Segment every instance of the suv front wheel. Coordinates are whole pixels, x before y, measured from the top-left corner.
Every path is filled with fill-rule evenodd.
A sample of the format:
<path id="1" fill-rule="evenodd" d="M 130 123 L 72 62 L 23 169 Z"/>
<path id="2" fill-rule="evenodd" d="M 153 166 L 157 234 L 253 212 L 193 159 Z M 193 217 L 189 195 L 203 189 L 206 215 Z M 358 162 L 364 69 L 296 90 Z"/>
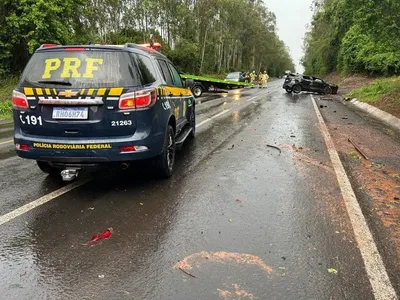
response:
<path id="1" fill-rule="evenodd" d="M 172 176 L 174 170 L 175 162 L 175 154 L 176 150 L 175 137 L 175 133 L 173 127 L 169 124 L 164 140 L 163 149 L 161 154 L 156 160 L 156 165 L 159 170 L 161 176 L 168 178 Z"/>

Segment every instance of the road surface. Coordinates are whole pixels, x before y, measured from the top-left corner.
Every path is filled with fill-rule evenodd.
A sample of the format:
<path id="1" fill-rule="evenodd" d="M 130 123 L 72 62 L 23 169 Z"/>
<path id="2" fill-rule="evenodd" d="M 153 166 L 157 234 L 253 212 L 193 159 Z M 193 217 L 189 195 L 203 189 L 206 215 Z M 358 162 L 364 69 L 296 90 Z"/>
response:
<path id="1" fill-rule="evenodd" d="M 0 231 L 0 299 L 129 299 L 158 300 L 239 299 L 393 299 L 399 288 L 395 260 L 374 250 L 375 242 L 365 241 L 356 228 L 363 228 L 363 215 L 353 216 L 347 201 L 341 184 L 347 179 L 339 177 L 332 159 L 335 149 L 329 148 L 317 111 L 321 110 L 323 120 L 331 116 L 324 107 L 325 103 L 315 95 L 316 106 L 309 94 L 287 95 L 281 87 L 281 81 L 274 81 L 265 89 L 252 88 L 206 97 L 197 104 L 197 135 L 195 140 L 187 142 L 177 156 L 177 170 L 170 180 L 158 180 L 145 165 L 138 165 L 128 172 L 114 171 L 87 173 L 71 184 L 49 177 L 39 171 L 34 162 L 16 158 L 10 138 L 12 134 L 7 124 L 0 125 Z M 91 245 L 86 243 L 96 234 L 103 232 L 112 227 L 112 237 Z M 337 110 L 350 114 L 350 109 L 336 102 Z M 377 250 L 387 247 L 379 242 Z"/>

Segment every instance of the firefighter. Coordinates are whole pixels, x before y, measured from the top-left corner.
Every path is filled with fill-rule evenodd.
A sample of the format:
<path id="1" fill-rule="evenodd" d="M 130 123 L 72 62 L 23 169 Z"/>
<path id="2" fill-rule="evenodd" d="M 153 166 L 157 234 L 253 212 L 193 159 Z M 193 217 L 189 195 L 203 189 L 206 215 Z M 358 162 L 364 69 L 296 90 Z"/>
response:
<path id="1" fill-rule="evenodd" d="M 262 88 L 263 87 L 264 75 L 260 70 L 260 72 L 258 76 L 258 80 L 259 88 Z"/>
<path id="2" fill-rule="evenodd" d="M 268 84 L 269 77 L 266 71 L 264 71 L 263 78 L 263 87 L 267 88 L 265 87 L 267 87 L 267 82 Z"/>
<path id="3" fill-rule="evenodd" d="M 259 86 L 260 88 L 264 88 L 267 87 L 267 84 L 269 77 L 265 70 L 263 73 L 260 73 L 260 82 Z"/>
<path id="4" fill-rule="evenodd" d="M 256 75 L 255 70 L 254 72 L 254 69 L 250 75 L 250 83 L 254 84 L 254 82 L 257 76 Z"/>

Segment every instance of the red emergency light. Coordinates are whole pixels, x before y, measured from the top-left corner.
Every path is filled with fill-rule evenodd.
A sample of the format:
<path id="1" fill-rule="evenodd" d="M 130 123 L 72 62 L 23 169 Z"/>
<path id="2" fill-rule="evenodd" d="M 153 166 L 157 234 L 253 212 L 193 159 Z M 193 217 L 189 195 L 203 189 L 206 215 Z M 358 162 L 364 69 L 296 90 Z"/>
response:
<path id="1" fill-rule="evenodd" d="M 148 43 L 138 44 L 141 46 L 150 48 L 155 49 L 159 49 L 161 48 L 161 44 L 159 42 L 156 42 L 152 43 Z"/>

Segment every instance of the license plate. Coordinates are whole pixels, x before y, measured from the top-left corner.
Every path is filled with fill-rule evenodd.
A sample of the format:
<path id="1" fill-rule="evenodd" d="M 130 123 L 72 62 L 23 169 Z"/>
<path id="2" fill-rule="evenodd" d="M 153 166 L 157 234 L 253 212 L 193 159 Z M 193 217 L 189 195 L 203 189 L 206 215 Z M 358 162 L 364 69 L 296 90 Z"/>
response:
<path id="1" fill-rule="evenodd" d="M 67 119 L 84 120 L 88 119 L 88 108 L 86 107 L 54 107 L 53 110 L 52 118 L 55 119 Z"/>

